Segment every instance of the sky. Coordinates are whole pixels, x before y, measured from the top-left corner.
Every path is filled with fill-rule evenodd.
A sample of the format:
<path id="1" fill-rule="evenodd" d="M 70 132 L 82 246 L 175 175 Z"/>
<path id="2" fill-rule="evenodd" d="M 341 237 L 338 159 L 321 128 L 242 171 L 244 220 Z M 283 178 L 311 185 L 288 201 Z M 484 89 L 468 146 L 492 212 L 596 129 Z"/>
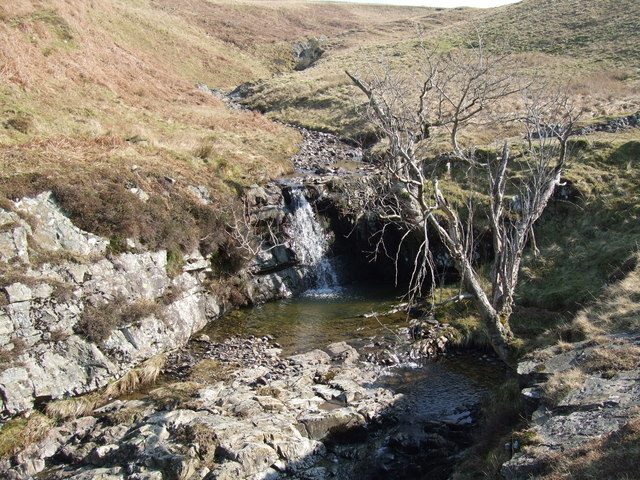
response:
<path id="1" fill-rule="evenodd" d="M 514 3 L 517 3 L 518 0 L 337 0 L 355 3 L 370 3 L 396 5 L 420 6 L 435 7 L 458 7 L 463 6 L 483 8 L 492 7 Z"/>

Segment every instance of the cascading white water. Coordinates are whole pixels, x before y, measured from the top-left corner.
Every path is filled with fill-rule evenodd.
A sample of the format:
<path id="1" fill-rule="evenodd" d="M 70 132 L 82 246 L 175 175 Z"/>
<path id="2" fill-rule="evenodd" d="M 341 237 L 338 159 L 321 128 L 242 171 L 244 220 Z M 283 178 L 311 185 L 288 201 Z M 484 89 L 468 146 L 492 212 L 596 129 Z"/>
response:
<path id="1" fill-rule="evenodd" d="M 292 243 L 292 248 L 296 253 L 302 266 L 308 268 L 308 273 L 310 293 L 327 294 L 333 292 L 339 284 L 336 272 L 331 262 L 326 255 L 329 248 L 328 238 L 322 227 L 318 221 L 312 208 L 301 189 L 294 187 L 291 191 L 291 205 L 292 219 L 287 231 Z"/>

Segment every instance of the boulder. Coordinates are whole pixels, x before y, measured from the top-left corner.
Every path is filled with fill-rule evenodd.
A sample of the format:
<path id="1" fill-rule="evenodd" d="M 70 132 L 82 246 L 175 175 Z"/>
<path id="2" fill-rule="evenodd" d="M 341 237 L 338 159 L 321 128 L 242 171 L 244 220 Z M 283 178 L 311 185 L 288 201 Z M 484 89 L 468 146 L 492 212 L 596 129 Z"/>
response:
<path id="1" fill-rule="evenodd" d="M 298 42 L 292 45 L 292 51 L 296 62 L 294 68 L 296 70 L 303 70 L 309 67 L 319 59 L 324 52 L 322 45 L 323 38 L 310 38 L 307 40 L 302 42 Z"/>

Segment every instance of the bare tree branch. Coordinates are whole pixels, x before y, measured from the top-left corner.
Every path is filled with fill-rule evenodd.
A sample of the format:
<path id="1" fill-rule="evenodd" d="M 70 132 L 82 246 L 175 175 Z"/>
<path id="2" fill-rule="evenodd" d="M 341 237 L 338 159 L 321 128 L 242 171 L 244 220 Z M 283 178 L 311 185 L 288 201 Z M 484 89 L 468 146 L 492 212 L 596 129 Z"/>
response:
<path id="1" fill-rule="evenodd" d="M 459 132 L 489 106 L 522 90 L 509 70 L 502 70 L 504 58 L 488 55 L 480 40 L 472 53 L 456 51 L 443 55 L 427 52 L 422 74 L 415 88 L 411 88 L 386 69 L 382 75 L 372 75 L 366 80 L 347 72 L 353 83 L 368 98 L 368 117 L 390 144 L 384 162 L 387 188 L 377 192 L 370 205 L 383 221 L 392 223 L 405 232 L 402 241 L 412 232 L 422 236 L 412 274 L 408 297 L 413 299 L 421 293 L 424 280 L 429 279 L 435 284 L 434 266 L 429 243 L 429 234 L 435 233 L 446 249 L 461 276 L 465 295 L 471 296 L 487 328 L 494 350 L 506 362 L 509 358 L 509 346 L 513 336 L 509 325 L 522 257 L 529 240 L 534 242 L 533 226 L 542 214 L 560 181 L 562 170 L 567 160 L 567 144 L 577 117 L 565 96 L 540 90 L 523 92 L 524 112 L 517 117 L 526 130 L 526 150 L 519 155 L 511 157 L 507 141 L 503 144 L 501 153 L 493 160 L 478 162 L 473 146 L 463 148 L 458 139 Z M 466 219 L 462 217 L 443 192 L 438 177 L 438 160 L 427 160 L 429 141 L 435 128 L 442 128 L 448 132 L 453 154 L 448 157 L 467 162 L 467 180 L 476 179 L 466 202 Z M 494 255 L 489 288 L 474 267 L 477 244 L 475 233 L 476 197 L 481 193 L 489 200 L 486 210 L 491 233 Z M 377 245 L 386 248 L 382 235 Z"/>

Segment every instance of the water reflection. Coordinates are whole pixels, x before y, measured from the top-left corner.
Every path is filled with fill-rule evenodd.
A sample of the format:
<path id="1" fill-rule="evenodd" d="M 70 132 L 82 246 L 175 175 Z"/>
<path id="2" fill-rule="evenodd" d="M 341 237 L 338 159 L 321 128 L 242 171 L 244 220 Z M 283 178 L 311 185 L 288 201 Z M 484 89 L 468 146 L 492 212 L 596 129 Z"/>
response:
<path id="1" fill-rule="evenodd" d="M 403 325 L 406 320 L 406 315 L 401 313 L 368 318 L 362 318 L 363 314 L 375 312 L 386 312 L 399 302 L 401 292 L 376 285 L 360 285 L 325 290 L 312 290 L 301 296 L 265 304 L 259 306 L 230 313 L 221 319 L 212 323 L 205 332 L 213 339 L 221 340 L 235 334 L 260 336 L 271 335 L 282 346 L 284 355 L 304 352 L 316 348 L 321 348 L 336 341 L 356 340 L 378 335 L 389 335 L 380 325 Z"/>

